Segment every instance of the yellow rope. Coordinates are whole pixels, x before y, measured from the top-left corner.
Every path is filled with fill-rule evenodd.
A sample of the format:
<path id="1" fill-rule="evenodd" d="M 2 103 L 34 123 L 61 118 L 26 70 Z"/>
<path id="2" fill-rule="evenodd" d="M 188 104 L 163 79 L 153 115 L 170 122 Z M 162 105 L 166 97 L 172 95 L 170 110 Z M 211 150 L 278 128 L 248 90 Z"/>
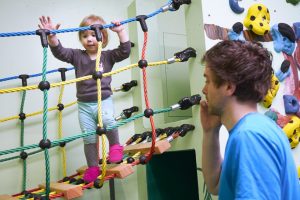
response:
<path id="1" fill-rule="evenodd" d="M 67 175 L 66 170 L 67 172 L 66 159 L 66 154 L 65 147 L 61 147 L 60 150 L 61 150 L 62 160 L 63 172 L 63 176 L 66 177 Z M 59 139 L 63 138 L 62 127 L 62 111 L 59 111 L 58 116 L 58 137 Z M 62 85 L 60 91 L 59 100 L 58 98 L 58 103 L 59 105 L 62 101 L 62 98 L 64 90 L 64 85 Z"/>
<path id="2" fill-rule="evenodd" d="M 38 87 L 38 85 L 33 85 L 31 86 L 21 87 L 6 89 L 2 89 L 0 90 L 0 94 L 9 93 L 21 91 L 30 90 L 37 89 Z"/>
<path id="3" fill-rule="evenodd" d="M 92 78 L 92 75 L 87 75 L 89 76 L 79 77 L 81 78 L 72 79 L 68 81 L 58 82 L 60 83 L 54 83 L 50 84 L 51 89 L 52 88 L 60 86 L 78 82 L 90 79 Z M 5 89 L 0 89 L 0 94 L 17 92 L 22 91 L 29 90 L 33 90 L 38 88 L 38 85 L 33 85 L 31 86 L 21 87 Z M 138 65 L 137 63 L 126 66 L 119 69 L 106 73 L 103 74 L 103 77 L 107 77 L 124 71 L 127 70 L 137 67 Z M 157 61 L 159 62 L 154 62 L 148 63 L 148 66 L 152 66 L 151 67 L 165 64 L 169 64 L 168 61 Z M 175 59 L 175 62 L 180 62 L 180 59 Z"/>
<path id="4" fill-rule="evenodd" d="M 130 66 L 123 67 L 119 69 L 106 73 L 103 74 L 103 77 L 106 77 L 117 74 L 118 73 L 131 69 L 136 67 L 139 65 L 137 63 L 133 64 L 129 65 Z"/>
<path id="5" fill-rule="evenodd" d="M 19 119 L 19 116 L 17 115 L 15 116 L 9 117 L 1 119 L 0 118 L 0 123 L 11 120 L 15 119 Z M 29 117 L 35 116 L 36 115 L 41 114 L 43 113 L 42 109 L 41 111 L 34 112 L 32 113 L 26 114 L 26 118 Z M 77 101 L 74 101 L 74 102 L 64 105 L 65 108 L 69 107 L 77 103 Z M 58 110 L 56 109 L 58 108 L 56 105 L 55 107 L 49 108 L 48 111 Z"/>
<path id="6" fill-rule="evenodd" d="M 59 105 L 62 101 L 63 94 L 64 90 L 64 85 L 62 85 L 60 91 L 59 100 L 58 98 L 58 103 Z"/>
<path id="7" fill-rule="evenodd" d="M 102 158 L 103 162 L 102 163 L 102 167 L 101 171 L 102 171 L 100 182 L 100 185 L 103 185 L 105 179 L 106 171 L 106 135 L 104 134 L 101 135 L 102 147 Z M 102 102 L 101 83 L 101 79 L 97 79 L 97 86 L 98 112 L 98 123 L 99 127 L 103 128 L 102 111 Z M 100 69 L 100 61 L 102 49 L 102 43 L 100 40 L 98 43 L 98 49 L 96 59 L 96 63 L 95 70 L 97 73 Z"/>
<path id="8" fill-rule="evenodd" d="M 3 122 L 15 119 L 18 119 L 19 118 L 18 114 L 17 116 L 8 117 L 6 118 L 0 119 L 0 123 Z"/>
<path id="9" fill-rule="evenodd" d="M 137 159 L 138 159 L 141 154 L 141 152 L 136 152 L 135 154 L 131 156 L 132 158 L 136 160 Z M 122 164 L 128 164 L 127 159 L 123 161 Z"/>

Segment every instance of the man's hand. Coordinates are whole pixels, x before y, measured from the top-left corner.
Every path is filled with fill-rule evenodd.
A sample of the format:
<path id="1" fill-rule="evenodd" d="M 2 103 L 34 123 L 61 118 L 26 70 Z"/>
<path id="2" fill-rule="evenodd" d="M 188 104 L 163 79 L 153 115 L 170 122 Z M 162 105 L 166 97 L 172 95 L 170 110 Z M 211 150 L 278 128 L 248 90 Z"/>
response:
<path id="1" fill-rule="evenodd" d="M 221 125 L 221 120 L 219 116 L 209 114 L 208 110 L 208 106 L 207 101 L 203 100 L 200 103 L 200 119 L 204 133 L 204 134 L 209 133 L 213 133 L 220 130 Z"/>

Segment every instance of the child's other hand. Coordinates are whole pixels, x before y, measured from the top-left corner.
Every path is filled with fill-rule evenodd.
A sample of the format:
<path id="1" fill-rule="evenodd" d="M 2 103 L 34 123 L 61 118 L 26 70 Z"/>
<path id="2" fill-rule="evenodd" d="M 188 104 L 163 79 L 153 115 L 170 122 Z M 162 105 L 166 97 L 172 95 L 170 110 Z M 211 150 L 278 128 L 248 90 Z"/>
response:
<path id="1" fill-rule="evenodd" d="M 50 17 L 48 15 L 47 17 L 43 16 L 39 18 L 40 22 L 40 24 L 38 24 L 38 27 L 41 29 L 56 30 L 60 27 L 60 24 L 58 24 L 54 25 L 52 22 Z"/>
<path id="2" fill-rule="evenodd" d="M 112 31 L 118 33 L 124 30 L 124 26 L 120 24 L 120 20 L 116 20 L 111 22 L 115 25 L 117 26 L 110 28 Z"/>

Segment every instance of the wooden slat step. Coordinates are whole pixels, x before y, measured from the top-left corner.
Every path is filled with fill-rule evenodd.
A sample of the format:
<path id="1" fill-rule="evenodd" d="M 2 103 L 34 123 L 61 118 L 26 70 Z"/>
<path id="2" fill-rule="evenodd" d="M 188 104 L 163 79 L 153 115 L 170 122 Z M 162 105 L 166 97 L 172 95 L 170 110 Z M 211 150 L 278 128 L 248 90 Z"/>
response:
<path id="1" fill-rule="evenodd" d="M 147 143 L 145 143 L 133 145 L 131 145 L 124 147 L 124 153 L 130 153 L 135 154 L 133 153 L 141 152 L 142 154 L 150 151 L 151 146 L 151 142 Z M 171 147 L 170 143 L 166 140 L 160 140 L 162 141 L 157 141 L 155 145 L 155 154 L 161 154 L 166 151 Z"/>
<path id="2" fill-rule="evenodd" d="M 68 199 L 73 199 L 79 197 L 80 197 L 84 194 L 83 193 L 82 189 L 80 185 L 74 185 L 62 183 L 51 183 L 50 186 L 50 190 L 52 191 L 56 191 L 58 193 L 62 193 L 64 194 L 64 198 L 70 200 Z M 38 186 L 44 189 L 46 188 L 45 185 L 46 184 L 41 184 Z"/>

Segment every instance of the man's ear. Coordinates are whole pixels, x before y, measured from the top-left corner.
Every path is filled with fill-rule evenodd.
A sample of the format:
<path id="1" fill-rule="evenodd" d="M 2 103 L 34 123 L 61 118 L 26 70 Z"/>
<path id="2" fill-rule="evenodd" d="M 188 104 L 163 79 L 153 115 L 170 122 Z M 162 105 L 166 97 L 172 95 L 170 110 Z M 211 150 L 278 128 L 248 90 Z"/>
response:
<path id="1" fill-rule="evenodd" d="M 232 96 L 234 93 L 236 89 L 236 84 L 234 84 L 231 82 L 227 82 L 226 85 L 226 93 L 228 96 Z"/>

